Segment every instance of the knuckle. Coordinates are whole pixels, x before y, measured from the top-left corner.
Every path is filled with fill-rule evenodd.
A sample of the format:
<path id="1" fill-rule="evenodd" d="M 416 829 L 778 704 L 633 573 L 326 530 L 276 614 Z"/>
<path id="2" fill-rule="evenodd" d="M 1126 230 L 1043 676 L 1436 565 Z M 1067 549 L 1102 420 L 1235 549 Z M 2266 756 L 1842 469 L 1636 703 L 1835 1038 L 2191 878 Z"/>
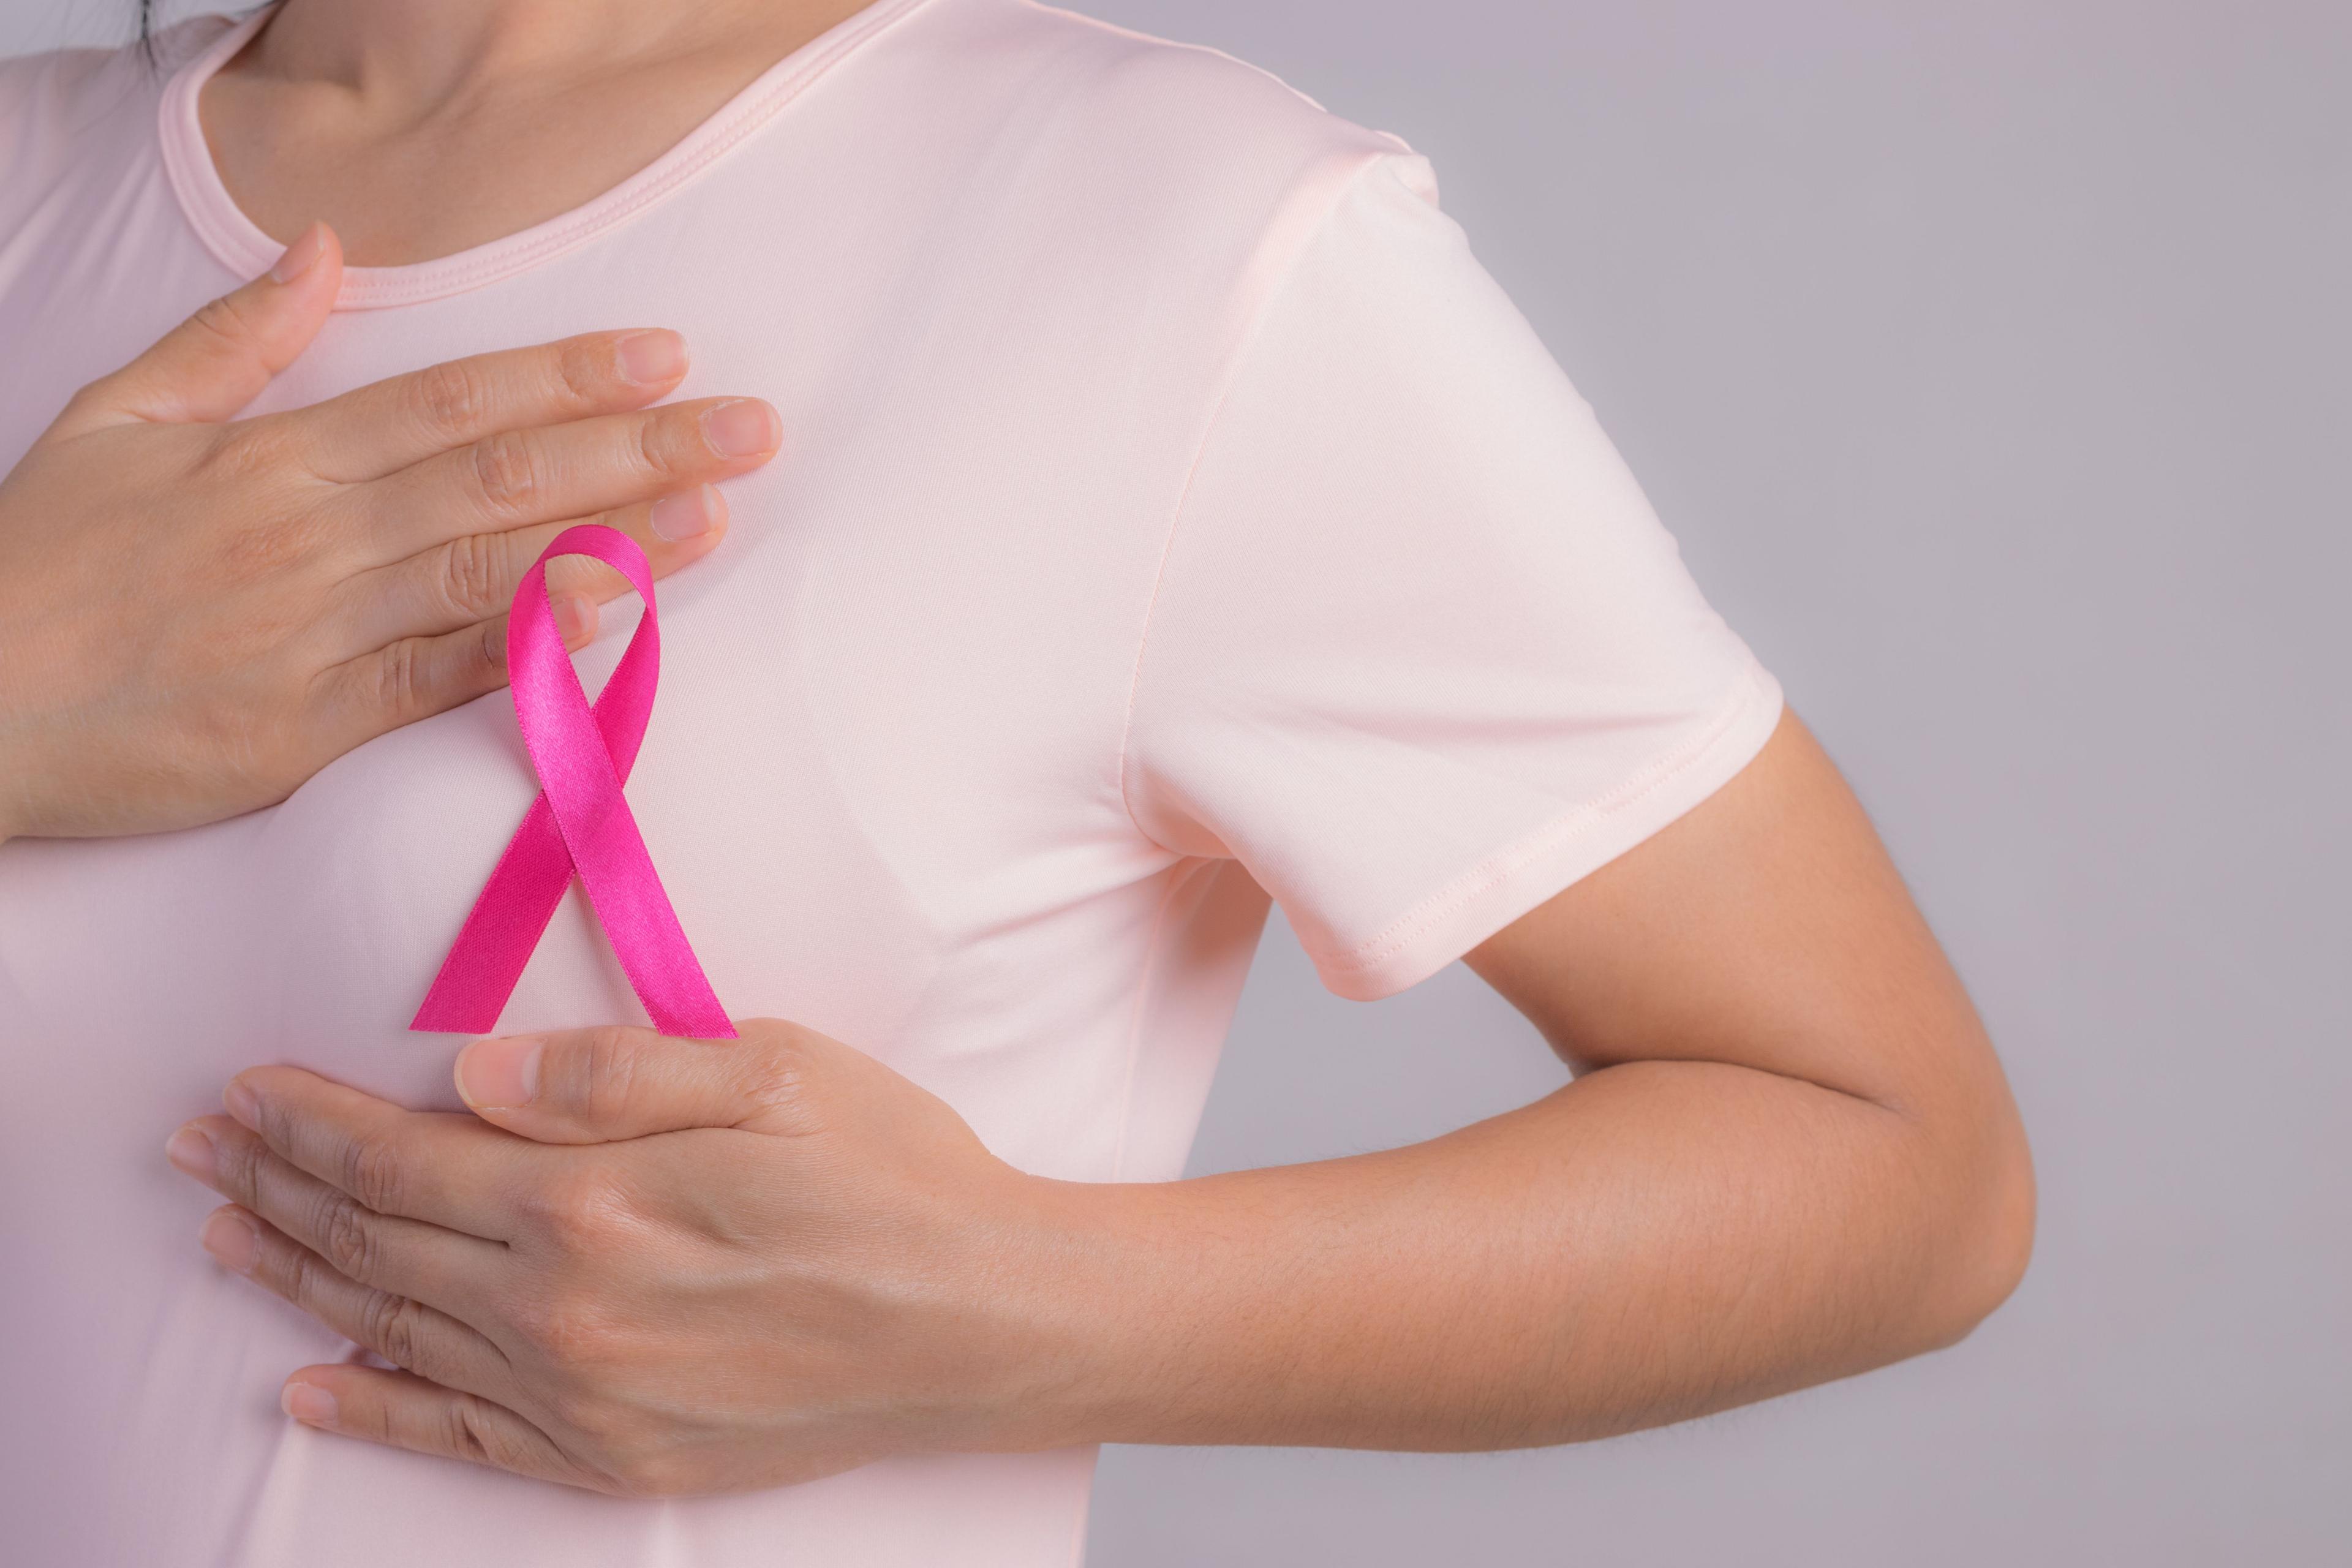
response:
<path id="1" fill-rule="evenodd" d="M 447 1406 L 445 1436 L 448 1451 L 457 1457 L 487 1466 L 512 1470 L 523 1468 L 529 1456 L 506 1426 L 494 1418 L 486 1404 L 468 1396 L 457 1398 Z"/>
<path id="2" fill-rule="evenodd" d="M 479 440 L 473 445 L 472 478 L 478 501 L 492 515 L 504 518 L 521 518 L 545 485 L 541 444 L 527 432 L 504 432 Z"/>
<path id="3" fill-rule="evenodd" d="M 287 1298 L 314 1314 L 321 1313 L 331 1294 L 332 1282 L 329 1276 L 330 1265 L 315 1253 L 299 1247 L 284 1249 L 285 1256 L 278 1268 Z"/>
<path id="4" fill-rule="evenodd" d="M 560 1387 L 562 1369 L 554 1349 L 561 1338 L 564 1320 L 551 1291 L 541 1287 L 526 1295 L 518 1293 L 502 1304 L 504 1328 L 517 1342 L 509 1348 L 509 1360 L 530 1363 L 533 1378 L 548 1384 L 550 1373 L 558 1374 L 550 1387 L 541 1389 L 541 1397 L 553 1401 Z"/>
<path id="5" fill-rule="evenodd" d="M 571 406 L 583 409 L 595 405 L 605 392 L 618 380 L 617 353 L 612 338 L 591 336 L 568 340 L 555 346 L 551 356 L 554 374 L 559 386 Z"/>
<path id="6" fill-rule="evenodd" d="M 418 638 L 404 638 L 390 644 L 372 657 L 364 668 L 362 699 L 366 709 L 404 720 L 421 713 L 425 706 L 424 642 Z"/>
<path id="7" fill-rule="evenodd" d="M 648 474 L 666 477 L 683 472 L 688 465 L 684 459 L 687 453 L 708 453 L 707 443 L 703 440 L 698 417 L 680 410 L 665 408 L 635 423 L 635 460 Z"/>
<path id="8" fill-rule="evenodd" d="M 448 609 L 469 619 L 484 616 L 504 607 L 507 596 L 507 552 L 498 535 L 469 534 L 453 541 L 443 548 L 436 585 Z"/>
<path id="9" fill-rule="evenodd" d="M 255 341 L 254 328 L 233 295 L 210 299 L 189 317 L 189 324 L 201 334 L 236 350 L 247 349 Z"/>
<path id="10" fill-rule="evenodd" d="M 259 1165 L 268 1153 L 255 1139 L 239 1131 L 214 1138 L 217 1172 L 226 1195 L 250 1207 L 257 1194 Z"/>
<path id="11" fill-rule="evenodd" d="M 397 1213 L 402 1205 L 406 1182 L 402 1153 L 395 1142 L 379 1133 L 365 1133 L 352 1138 L 341 1155 L 341 1185 L 357 1202 L 378 1213 Z"/>
<path id="12" fill-rule="evenodd" d="M 487 619 L 478 626 L 478 636 L 467 660 L 467 672 L 478 678 L 492 676 L 505 668 L 507 660 L 504 627 Z"/>
<path id="13" fill-rule="evenodd" d="M 261 1144 L 282 1154 L 293 1149 L 298 1131 L 294 1116 L 283 1100 L 275 1095 L 257 1094 L 254 1113 L 254 1133 Z"/>
<path id="14" fill-rule="evenodd" d="M 331 520 L 326 509 L 307 503 L 306 499 L 282 494 L 254 494 L 248 487 L 257 479 L 257 463 L 275 459 L 256 459 L 251 453 L 234 450 L 239 440 L 252 441 L 250 437 L 233 438 L 206 456 L 207 479 L 223 479 L 246 491 L 231 500 L 243 515 L 217 539 L 212 579 L 221 583 L 248 584 L 298 572 L 305 568 L 333 570 L 337 554 Z M 257 632 L 284 629 L 268 624 L 273 611 L 266 610 L 249 628 Z M 273 612 L 281 617 L 296 607 L 296 601 L 280 595 Z"/>
<path id="15" fill-rule="evenodd" d="M 289 520 L 262 517 L 236 531 L 219 543 L 217 562 L 219 575 L 232 583 L 251 583 L 278 576 L 298 566 L 311 552 L 314 543 L 311 531 Z"/>
<path id="16" fill-rule="evenodd" d="M 531 1201 L 532 1216 L 560 1253 L 572 1257 L 600 1257 L 627 1230 L 629 1205 L 616 1178 L 596 1166 L 583 1163 L 545 1184 Z"/>
<path id="17" fill-rule="evenodd" d="M 348 1195 L 337 1194 L 322 1199 L 320 1212 L 315 1223 L 320 1256 L 345 1278 L 364 1283 L 375 1278 L 380 1257 L 380 1246 L 373 1216 Z"/>
<path id="18" fill-rule="evenodd" d="M 93 410 L 110 406 L 121 382 L 115 376 L 110 375 L 94 379 L 79 386 L 68 399 L 61 413 L 61 417 L 77 418 L 86 416 Z"/>
<path id="19" fill-rule="evenodd" d="M 219 426 L 204 458 L 205 467 L 213 477 L 232 480 L 250 480 L 281 473 L 291 466 L 295 445 L 294 433 L 286 421 L 265 416 Z"/>
<path id="20" fill-rule="evenodd" d="M 362 1329 L 367 1345 L 392 1363 L 410 1372 L 420 1372 L 425 1352 L 425 1321 L 423 1309 L 411 1299 L 382 1292 L 371 1299 L 363 1310 Z"/>
<path id="21" fill-rule="evenodd" d="M 781 1110 L 807 1103 L 816 1074 L 818 1053 L 805 1032 L 789 1025 L 770 1031 L 757 1055 L 749 1061 L 748 1082 L 742 1086 L 746 1098 L 760 1110 Z"/>
<path id="22" fill-rule="evenodd" d="M 597 1125 L 610 1122 L 625 1112 L 635 1096 L 635 1082 L 641 1063 L 635 1032 L 619 1026 L 608 1026 L 590 1029 L 576 1055 L 575 1100 L 580 1113 Z"/>
<path id="23" fill-rule="evenodd" d="M 543 1405 L 551 1418 L 581 1444 L 603 1456 L 618 1451 L 626 1442 L 626 1416 L 616 1402 L 580 1378 L 562 1378 L 555 1388 L 542 1396 Z"/>
<path id="24" fill-rule="evenodd" d="M 463 360 L 440 363 L 417 373 L 409 383 L 415 417 L 430 437 L 450 444 L 466 438 L 487 420 L 492 401 L 488 382 L 478 367 Z"/>
<path id="25" fill-rule="evenodd" d="M 626 1332 L 594 1291 L 572 1286 L 559 1286 L 550 1289 L 529 1314 L 523 1331 L 542 1357 L 561 1373 L 567 1375 L 614 1363 L 623 1353 Z"/>

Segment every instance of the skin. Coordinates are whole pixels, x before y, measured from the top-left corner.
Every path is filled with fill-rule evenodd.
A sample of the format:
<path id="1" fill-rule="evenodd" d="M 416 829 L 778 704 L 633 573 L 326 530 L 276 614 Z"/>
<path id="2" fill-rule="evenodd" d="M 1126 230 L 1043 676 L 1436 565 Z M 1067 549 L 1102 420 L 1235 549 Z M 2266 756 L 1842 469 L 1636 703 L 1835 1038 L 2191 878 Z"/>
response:
<path id="1" fill-rule="evenodd" d="M 332 305 L 343 265 L 334 233 L 313 225 L 262 279 L 207 305 L 128 366 L 79 390 L 0 484 L 0 836 L 97 837 L 191 826 L 276 803 L 352 746 L 505 684 L 504 606 L 538 552 L 571 521 L 599 521 L 632 534 L 663 574 L 709 552 L 723 534 L 726 510 L 711 484 L 764 463 L 782 441 L 775 411 L 757 399 L 711 399 L 646 408 L 684 377 L 687 345 L 667 330 L 600 333 L 438 365 L 287 414 L 235 418 L 310 342 Z M 572 647 L 593 636 L 596 605 L 625 585 L 603 566 L 570 557 L 551 573 L 551 595 Z"/>
<path id="2" fill-rule="evenodd" d="M 2032 1247 L 2033 1179 L 2016 1111 L 1983 1027 L 1858 804 L 1793 713 L 1739 776 L 1673 825 L 1485 941 L 1466 959 L 1576 1071 L 1559 1092 L 1439 1139 L 1381 1153 L 1173 1183 L 1097 1185 L 1041 1179 L 997 1161 L 951 1108 L 855 1047 L 782 1020 L 742 1020 L 737 1042 L 676 1041 L 622 1027 L 474 1044 L 457 1065 L 470 1116 L 413 1113 L 288 1066 L 251 1068 L 166 1146 L 173 1163 L 229 1198 L 202 1232 L 212 1255 L 404 1369 L 299 1368 L 283 1385 L 294 1418 L 346 1435 L 620 1495 L 679 1495 L 778 1486 L 901 1452 L 1027 1448 L 1091 1441 L 1270 1443 L 1465 1450 L 1584 1439 L 1685 1418 L 1953 1344 L 2015 1288 Z M 641 163 L 831 12 L 783 5 L 633 9 L 601 0 L 414 0 L 401 7 L 294 0 L 204 107 L 233 191 L 274 233 L 347 202 L 381 214 L 364 237 L 372 260 L 417 259 L 548 216 L 495 182 L 502 162 L 567 168 L 588 196 Z M 645 132 L 614 106 L 642 90 Z M 523 135 L 562 156 L 516 157 Z"/>
<path id="3" fill-rule="evenodd" d="M 692 5 L 649 5 L 604 0 L 404 0 L 396 5 L 294 0 L 200 94 L 200 117 L 227 191 L 263 231 L 288 240 L 321 217 L 346 237 L 354 264 L 389 266 L 430 259 L 504 237 L 585 204 L 655 160 L 779 58 L 861 9 L 866 0 L 697 0 Z"/>

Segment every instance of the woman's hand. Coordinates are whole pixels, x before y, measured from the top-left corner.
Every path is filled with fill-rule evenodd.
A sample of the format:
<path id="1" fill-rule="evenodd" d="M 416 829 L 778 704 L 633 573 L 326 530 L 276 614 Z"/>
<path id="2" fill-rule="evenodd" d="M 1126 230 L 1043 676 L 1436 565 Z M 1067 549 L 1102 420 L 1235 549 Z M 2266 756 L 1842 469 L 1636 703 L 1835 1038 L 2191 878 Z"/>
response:
<path id="1" fill-rule="evenodd" d="M 289 1414 L 330 1430 L 617 1494 L 677 1495 L 760 1488 L 814 1479 L 898 1451 L 1045 1446 L 1064 1352 L 1034 1217 L 1057 1186 L 999 1162 L 947 1104 L 861 1052 L 791 1024 L 753 1019 L 734 1041 L 675 1040 L 622 1027 L 476 1043 L 458 1061 L 459 1088 L 482 1118 L 410 1112 L 291 1067 L 249 1069 L 224 1096 L 233 1113 L 190 1122 L 167 1146 L 173 1163 L 236 1202 L 208 1220 L 203 1240 L 215 1256 L 405 1372 L 344 1363 L 301 1369 L 282 1392 Z"/>
<path id="2" fill-rule="evenodd" d="M 297 411 L 230 422 L 310 342 L 329 312 L 341 277 L 340 247 L 321 225 L 290 247 L 270 274 L 207 306 L 123 369 L 83 388 L 0 484 L 0 835 L 106 836 L 189 826 L 279 802 L 327 763 L 377 734 L 488 693 L 504 683 L 504 610 L 521 574 L 562 526 L 592 518 L 631 532 L 660 574 L 709 551 L 724 528 L 724 509 L 710 483 L 764 463 L 781 445 L 777 415 L 757 399 L 708 400 L 646 409 L 684 377 L 686 347 L 671 331 L 607 332 L 437 365 Z M 618 574 L 571 559 L 553 574 L 559 618 L 575 647 L 593 635 L 594 602 L 624 590 Z"/>

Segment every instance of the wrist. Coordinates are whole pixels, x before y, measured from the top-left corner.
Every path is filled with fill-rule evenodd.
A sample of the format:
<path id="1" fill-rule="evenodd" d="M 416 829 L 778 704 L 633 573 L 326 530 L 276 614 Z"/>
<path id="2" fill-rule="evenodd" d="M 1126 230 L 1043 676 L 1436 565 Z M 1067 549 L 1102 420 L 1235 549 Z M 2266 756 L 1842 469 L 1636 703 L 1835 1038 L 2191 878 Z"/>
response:
<path id="1" fill-rule="evenodd" d="M 1173 1233 L 1154 1224 L 1153 1213 L 1164 1207 L 1165 1184 L 1070 1182 L 1015 1173 L 1009 1197 L 992 1224 L 991 1255 L 971 1277 L 987 1305 L 967 1315 L 975 1331 L 977 1447 L 998 1450 L 1027 1450 L 1137 1437 L 1138 1413 L 1155 1406 L 1155 1348 L 1186 1337 L 1165 1279 L 1164 1254 Z"/>
<path id="2" fill-rule="evenodd" d="M 993 1447 L 1028 1448 L 1107 1442 L 1210 1444 L 1262 1440 L 1260 1408 L 1274 1391 L 1266 1379 L 1280 1377 L 1296 1279 L 1273 1265 L 1283 1216 L 1294 1205 L 1253 1173 L 1153 1183 L 1083 1183 L 1025 1177 L 1022 1238 L 1013 1269 L 1028 1353 L 1015 1402 L 1003 1406 Z"/>

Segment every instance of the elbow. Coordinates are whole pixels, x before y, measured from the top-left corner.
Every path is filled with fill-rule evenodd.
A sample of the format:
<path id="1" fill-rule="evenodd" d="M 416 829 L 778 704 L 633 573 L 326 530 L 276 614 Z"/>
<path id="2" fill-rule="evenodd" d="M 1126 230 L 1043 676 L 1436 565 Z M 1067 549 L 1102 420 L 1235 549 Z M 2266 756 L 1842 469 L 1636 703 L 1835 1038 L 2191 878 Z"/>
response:
<path id="1" fill-rule="evenodd" d="M 1927 1266 L 1920 1303 L 1922 1350 L 1946 1349 L 1962 1341 L 2013 1295 L 2025 1275 L 2034 1247 L 2036 1194 L 2031 1152 L 2016 1110 L 2003 1085 L 1959 1141 L 1963 1152 L 1946 1163 L 1942 1201 L 1927 1205 Z"/>

